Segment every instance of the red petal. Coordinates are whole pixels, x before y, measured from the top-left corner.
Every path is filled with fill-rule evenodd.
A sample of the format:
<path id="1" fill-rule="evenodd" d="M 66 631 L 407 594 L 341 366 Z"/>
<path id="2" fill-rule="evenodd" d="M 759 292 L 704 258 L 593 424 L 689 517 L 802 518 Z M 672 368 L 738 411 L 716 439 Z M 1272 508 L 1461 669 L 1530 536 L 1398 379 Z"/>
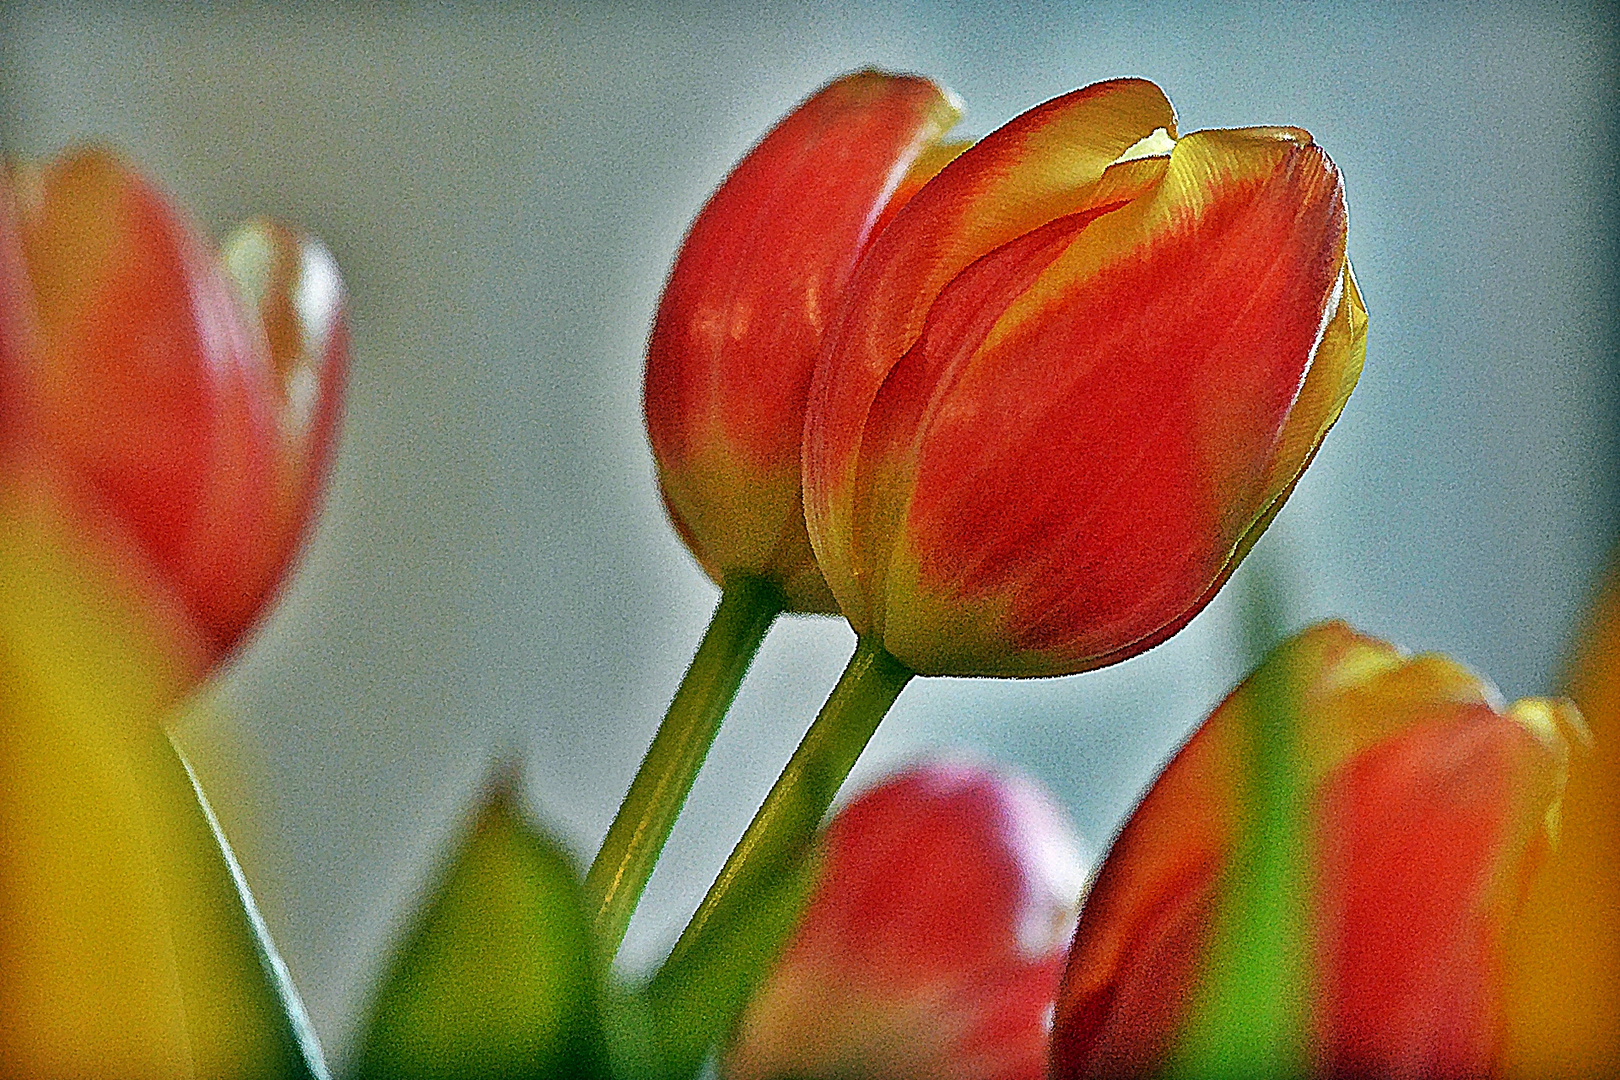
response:
<path id="1" fill-rule="evenodd" d="M 1093 207 L 1099 182 L 1115 158 L 1159 127 L 1174 133 L 1174 112 L 1158 87 L 1141 80 L 1121 80 L 1087 87 L 1026 112 L 954 160 L 913 198 L 878 239 L 851 287 L 850 306 L 828 358 L 819 368 L 807 411 L 804 484 L 807 525 L 828 582 L 857 631 L 867 631 L 875 622 L 874 592 L 865 581 L 874 568 L 852 547 L 858 495 L 857 464 L 871 406 L 886 378 L 922 335 L 924 322 L 944 287 L 982 256 L 1055 220 Z"/>
<path id="2" fill-rule="evenodd" d="M 23 244 L 37 306 L 43 353 L 34 376 L 46 436 L 125 523 L 223 651 L 256 613 L 259 596 L 244 569 L 254 564 L 270 497 L 269 465 L 271 429 L 261 342 L 249 332 L 210 254 L 185 222 L 145 180 L 106 153 L 85 152 L 54 165 L 43 177 L 41 201 L 22 223 Z"/>
<path id="3" fill-rule="evenodd" d="M 1317 349 L 1342 271 L 1345 214 L 1337 172 L 1316 147 L 1241 133 L 1201 133 L 1181 140 L 1164 181 L 1152 194 L 1090 224 L 1029 289 L 1007 306 L 970 360 L 940 374 L 918 444 L 916 482 L 907 525 L 922 591 L 948 602 L 979 599 L 1005 603 L 1006 637 L 1015 649 L 1056 655 L 1058 671 L 1121 657 L 1168 625 L 1185 621 L 1229 569 L 1236 548 L 1281 493 L 1272 487 L 1278 443 Z M 901 658 L 914 665 L 904 630 L 889 628 Z M 1304 460 L 1283 471 L 1291 485 Z"/>

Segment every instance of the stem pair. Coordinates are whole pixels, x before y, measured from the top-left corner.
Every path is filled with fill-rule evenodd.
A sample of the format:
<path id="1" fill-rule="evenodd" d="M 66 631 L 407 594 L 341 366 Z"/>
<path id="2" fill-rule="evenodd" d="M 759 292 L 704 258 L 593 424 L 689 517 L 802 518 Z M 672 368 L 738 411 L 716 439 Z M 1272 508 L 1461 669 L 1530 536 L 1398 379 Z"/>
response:
<path id="1" fill-rule="evenodd" d="M 667 1076 L 692 1076 L 734 1020 L 795 923 L 814 883 L 813 843 L 822 818 L 886 712 L 914 674 L 876 642 L 862 638 L 839 681 L 665 962 L 647 988 Z M 615 953 L 653 867 L 740 682 L 784 600 L 775 587 L 754 578 L 728 584 L 697 653 L 586 878 L 587 898 L 597 906 L 595 925 L 603 947 Z"/>

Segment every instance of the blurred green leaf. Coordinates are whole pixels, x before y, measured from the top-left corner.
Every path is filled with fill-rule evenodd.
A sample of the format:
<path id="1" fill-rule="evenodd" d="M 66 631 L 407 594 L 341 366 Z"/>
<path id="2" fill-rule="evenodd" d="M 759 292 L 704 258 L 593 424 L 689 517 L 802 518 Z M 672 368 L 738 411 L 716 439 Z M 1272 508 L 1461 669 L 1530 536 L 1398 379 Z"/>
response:
<path id="1" fill-rule="evenodd" d="M 1219 1078 L 1289 1078 L 1307 1075 L 1311 979 L 1309 952 L 1310 870 L 1306 847 L 1307 813 L 1299 766 L 1300 688 L 1289 665 L 1279 659 L 1283 646 L 1250 676 L 1248 704 L 1238 716 L 1245 729 L 1247 775 L 1242 777 L 1244 817 L 1236 850 L 1226 871 L 1222 897 L 1202 966 L 1200 986 L 1184 1024 L 1169 1075 L 1203 1080 Z"/>
<path id="2" fill-rule="evenodd" d="M 578 875 L 563 849 L 525 822 L 511 779 L 497 781 L 393 964 L 378 994 L 358 1060 L 357 1077 L 379 1080 L 534 1080 L 609 1076 L 599 975 Z"/>
<path id="3" fill-rule="evenodd" d="M 180 851 L 208 854 L 187 868 L 180 859 L 174 864 L 188 871 L 165 882 L 172 911 L 187 911 L 191 920 L 214 933 L 188 933 L 186 924 L 177 922 L 174 944 L 177 968 L 186 1006 L 188 1036 L 194 1045 L 252 1048 L 228 1075 L 247 1080 L 251 1077 L 324 1080 L 329 1076 L 315 1033 L 254 900 L 241 869 L 191 767 L 171 742 L 162 767 L 170 783 L 187 785 L 195 797 L 182 814 L 172 816 L 165 831 L 181 841 Z M 215 981 L 222 965 L 237 973 L 246 972 L 234 997 L 219 994 Z M 199 1075 L 210 1075 L 203 1061 L 199 1061 Z"/>

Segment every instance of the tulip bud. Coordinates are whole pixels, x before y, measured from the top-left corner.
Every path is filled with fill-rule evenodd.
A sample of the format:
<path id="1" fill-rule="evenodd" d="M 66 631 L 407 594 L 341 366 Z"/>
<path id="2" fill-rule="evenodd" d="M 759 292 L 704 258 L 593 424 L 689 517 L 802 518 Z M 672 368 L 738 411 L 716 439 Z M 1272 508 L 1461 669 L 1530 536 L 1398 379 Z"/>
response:
<path id="1" fill-rule="evenodd" d="M 838 315 L 849 278 L 879 223 L 950 157 L 937 141 L 956 121 L 959 109 L 952 95 L 923 78 L 864 71 L 831 82 L 786 117 L 743 159 L 699 214 L 675 262 L 654 323 L 646 360 L 645 413 L 663 499 L 677 532 L 715 583 L 740 574 L 768 578 L 782 588 L 793 611 L 836 611 L 818 571 L 804 529 L 800 492 L 800 451 L 805 399 L 826 329 Z"/>
<path id="2" fill-rule="evenodd" d="M 250 295 L 237 295 L 218 258 L 147 180 L 105 151 L 73 153 L 38 172 L 14 171 L 3 184 L 18 195 L 0 230 L 15 230 L 15 259 L 5 262 L 3 333 L 12 340 L 7 412 L 19 412 L 31 446 L 21 457 L 45 458 L 66 485 L 82 492 L 108 541 L 129 546 L 184 609 L 216 658 L 230 649 L 261 611 L 287 565 L 312 509 L 330 451 L 343 375 L 342 287 L 330 258 L 317 244 L 284 231 L 258 225 L 237 243 L 234 264 Z"/>
<path id="3" fill-rule="evenodd" d="M 606 1076 L 606 1049 L 600 1022 L 601 994 L 588 921 L 574 867 L 558 843 L 526 822 L 514 774 L 499 775 L 407 937 L 396 953 L 375 1000 L 351 1075 L 361 1080 L 500 1080 L 504 1078 L 588 1080 Z"/>
<path id="4" fill-rule="evenodd" d="M 1063 813 L 1035 785 L 974 766 L 935 764 L 911 768 L 856 799 L 834 819 L 826 833 L 820 880 L 795 936 L 745 1013 L 721 1073 L 732 1080 L 793 1076 L 983 1078 L 987 1080 L 1039 1080 L 1044 1074 L 1047 1020 L 1085 871 Z"/>
<path id="5" fill-rule="evenodd" d="M 1500 711 L 1492 689 L 1454 662 L 1433 654 L 1404 659 L 1393 647 L 1329 622 L 1286 641 L 1216 710 L 1161 774 L 1114 843 L 1081 914 L 1058 1002 L 1051 1046 L 1054 1078 L 1171 1075 L 1472 1077 L 1491 1069 L 1500 1022 L 1500 951 L 1505 928 L 1556 823 L 1571 734 L 1579 734 L 1579 716 L 1568 703 L 1526 699 Z"/>
<path id="6" fill-rule="evenodd" d="M 1174 110 L 1153 83 L 1123 79 L 1082 89 L 1026 112 L 952 161 L 894 216 L 859 267 L 807 403 L 803 470 L 806 525 L 823 573 L 849 622 L 918 674 L 1055 675 L 1103 666 L 1145 650 L 1178 630 L 1211 598 L 1280 507 L 1346 401 L 1364 358 L 1365 313 L 1345 256 L 1346 212 L 1338 170 L 1306 133 L 1292 127 L 1200 132 L 1177 140 Z"/>

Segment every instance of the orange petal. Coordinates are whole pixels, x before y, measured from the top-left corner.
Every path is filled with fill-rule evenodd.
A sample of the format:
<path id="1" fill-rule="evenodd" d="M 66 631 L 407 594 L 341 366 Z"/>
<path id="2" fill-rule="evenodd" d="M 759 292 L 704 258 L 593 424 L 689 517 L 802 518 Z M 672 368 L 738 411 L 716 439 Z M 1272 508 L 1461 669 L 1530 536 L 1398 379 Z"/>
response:
<path id="1" fill-rule="evenodd" d="M 892 653 L 919 670 L 969 674 L 1053 674 L 1098 666 L 1142 650 L 1190 620 L 1229 572 L 1258 521 L 1266 520 L 1316 447 L 1290 431 L 1304 428 L 1318 441 L 1343 403 L 1345 357 L 1339 348 L 1305 399 L 1300 396 L 1343 295 L 1344 206 L 1337 171 L 1301 132 L 1202 132 L 1179 140 L 1160 183 L 1135 200 L 1090 221 L 1040 260 L 1027 260 L 1032 279 L 992 299 L 972 289 L 962 303 L 976 311 L 972 334 L 946 334 L 936 349 L 932 330 L 952 319 L 953 291 L 942 293 L 920 341 L 891 378 L 898 382 L 914 364 L 930 396 L 912 425 L 913 488 L 902 464 L 886 490 L 908 500 L 903 528 L 886 533 L 902 583 L 888 586 L 885 640 Z M 992 627 L 966 646 L 931 633 L 944 607 L 971 606 Z"/>
<path id="2" fill-rule="evenodd" d="M 1526 701 L 1500 712 L 1491 689 L 1455 662 L 1433 655 L 1405 659 L 1391 647 L 1330 622 L 1286 641 L 1217 709 L 1165 769 L 1126 824 L 1098 875 L 1079 923 L 1057 1009 L 1053 1037 L 1053 1077 L 1157 1075 L 1175 1055 L 1211 992 L 1242 978 L 1247 953 L 1213 963 L 1214 934 L 1224 904 L 1244 887 L 1238 847 L 1260 822 L 1250 797 L 1259 722 L 1289 724 L 1285 739 L 1306 841 L 1296 852 L 1310 929 L 1308 1044 L 1281 1057 L 1313 1062 L 1313 1075 L 1472 1076 L 1488 1072 L 1497 1031 L 1498 952 L 1509 914 L 1542 850 L 1557 807 L 1576 715 L 1566 703 Z M 1277 1048 L 1256 1045 L 1255 1060 L 1277 1058 Z M 1285 717 L 1276 712 L 1279 699 L 1292 702 Z"/>
<path id="3" fill-rule="evenodd" d="M 1590 727 L 1591 744 L 1586 753 L 1574 754 L 1560 815 L 1557 846 L 1532 882 L 1503 952 L 1505 1029 L 1500 1075 L 1513 1078 L 1605 1076 L 1620 1059 L 1620 565 L 1611 564 L 1594 609 L 1581 630 L 1567 687 Z"/>

